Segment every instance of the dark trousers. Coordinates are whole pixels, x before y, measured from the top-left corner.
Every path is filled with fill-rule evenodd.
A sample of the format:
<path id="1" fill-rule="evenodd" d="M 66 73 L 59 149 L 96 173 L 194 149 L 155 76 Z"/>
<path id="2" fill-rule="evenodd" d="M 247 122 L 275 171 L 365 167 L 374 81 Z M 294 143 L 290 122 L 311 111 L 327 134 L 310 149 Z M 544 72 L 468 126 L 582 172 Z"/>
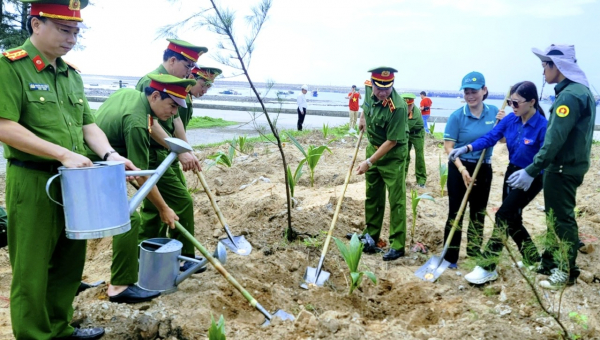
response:
<path id="1" fill-rule="evenodd" d="M 521 169 L 521 168 L 509 163 L 505 176 L 503 187 L 502 204 L 496 214 L 496 221 L 492 235 L 485 247 L 481 259 L 478 264 L 483 268 L 489 271 L 495 270 L 497 264 L 504 245 L 502 240 L 510 236 L 514 241 L 523 257 L 523 262 L 528 265 L 534 264 L 540 261 L 540 257 L 537 249 L 523 223 L 522 216 L 522 211 L 537 195 L 542 190 L 543 184 L 543 176 L 539 175 L 534 179 L 530 187 L 527 191 L 512 188 L 505 183 L 511 174 Z"/>
<path id="2" fill-rule="evenodd" d="M 297 110 L 298 118 L 297 127 L 298 131 L 302 131 L 302 125 L 304 121 L 306 113 L 306 108 L 302 108 L 302 111 L 298 106 Z"/>
<path id="3" fill-rule="evenodd" d="M 564 272 L 568 272 L 571 280 L 578 277 L 580 273 L 579 269 L 576 264 L 579 238 L 578 235 L 578 226 L 575 218 L 574 209 L 576 205 L 576 191 L 583 181 L 583 175 L 570 175 L 559 173 L 546 172 L 544 174 L 544 197 L 548 228 L 546 246 L 545 251 L 542 255 L 542 265 L 548 269 L 557 267 Z M 563 247 L 563 251 L 559 250 L 557 237 Z"/>
<path id="4" fill-rule="evenodd" d="M 467 255 L 470 257 L 476 257 L 480 256 L 480 250 L 483 240 L 483 230 L 492 177 L 492 169 L 491 164 L 482 164 L 474 185 L 468 199 L 469 209 L 469 226 L 467 232 Z M 448 162 L 448 173 L 447 188 L 449 199 L 449 212 L 445 227 L 444 240 L 445 243 L 449 234 L 467 189 L 459 172 L 454 163 Z M 451 263 L 457 263 L 461 241 L 461 232 L 464 213 L 460 220 L 456 231 L 453 236 L 448 250 L 444 258 Z M 463 164 L 472 176 L 477 163 L 463 162 Z"/>

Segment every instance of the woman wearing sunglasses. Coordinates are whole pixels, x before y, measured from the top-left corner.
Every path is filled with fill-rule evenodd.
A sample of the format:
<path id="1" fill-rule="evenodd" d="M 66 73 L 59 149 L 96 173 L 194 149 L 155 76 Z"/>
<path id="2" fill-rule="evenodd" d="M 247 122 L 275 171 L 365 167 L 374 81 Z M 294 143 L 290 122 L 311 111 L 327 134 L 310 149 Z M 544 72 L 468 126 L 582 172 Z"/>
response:
<path id="1" fill-rule="evenodd" d="M 488 92 L 483 74 L 476 72 L 472 72 L 463 77 L 461 89 L 464 93 L 465 105 L 451 114 L 446 125 L 444 135 L 444 146 L 446 153 L 450 153 L 455 147 L 461 148 L 465 146 L 491 131 L 497 119 L 501 119 L 502 115 L 495 106 L 482 103 L 488 97 Z M 480 251 L 483 240 L 483 229 L 485 218 L 485 213 L 490 191 L 492 176 L 491 158 L 492 152 L 491 146 L 486 153 L 477 177 L 477 181 L 468 198 L 470 212 L 468 232 L 467 257 L 480 256 Z M 476 179 L 471 178 L 482 151 L 478 151 L 453 158 L 448 165 L 448 178 L 447 183 L 449 202 L 449 214 L 446 222 L 444 240 L 446 242 L 468 186 L 471 181 Z M 444 259 L 451 263 L 449 268 L 456 270 L 461 240 L 461 234 L 460 229 L 463 222 L 462 215 L 458 225 L 459 231 L 454 234 Z"/>
<path id="2" fill-rule="evenodd" d="M 522 221 L 522 211 L 536 196 L 541 190 L 543 186 L 541 173 L 536 176 L 528 190 L 511 188 L 506 182 L 511 174 L 531 164 L 535 155 L 543 145 L 546 131 L 547 123 L 544 113 L 537 100 L 538 96 L 537 89 L 534 83 L 527 81 L 523 81 L 514 85 L 510 92 L 511 96 L 507 103 L 513 108 L 513 112 L 505 117 L 494 129 L 472 143 L 451 151 L 449 156 L 451 160 L 471 152 L 482 150 L 495 145 L 500 139 L 505 138 L 509 154 L 509 164 L 505 174 L 505 179 L 503 187 L 503 202 L 496 214 L 495 226 L 492 236 L 486 245 L 483 254 L 477 261 L 477 265 L 471 273 L 464 276 L 466 280 L 474 284 L 481 284 L 497 279 L 496 265 L 503 248 L 502 240 L 510 235 L 517 245 L 523 257 L 523 263 L 527 265 L 533 265 L 541 260 L 538 251 Z"/>

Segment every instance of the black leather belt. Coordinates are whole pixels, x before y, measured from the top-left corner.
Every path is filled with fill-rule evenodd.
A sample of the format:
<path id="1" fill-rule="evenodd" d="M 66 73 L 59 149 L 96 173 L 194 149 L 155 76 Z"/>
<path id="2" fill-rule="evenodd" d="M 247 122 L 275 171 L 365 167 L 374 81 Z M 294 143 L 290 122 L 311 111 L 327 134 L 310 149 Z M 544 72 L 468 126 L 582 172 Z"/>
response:
<path id="1" fill-rule="evenodd" d="M 11 165 L 13 165 L 24 168 L 34 170 L 47 172 L 52 173 L 58 173 L 58 167 L 63 165 L 59 162 L 42 162 L 22 161 L 14 159 L 10 159 L 9 161 Z"/>

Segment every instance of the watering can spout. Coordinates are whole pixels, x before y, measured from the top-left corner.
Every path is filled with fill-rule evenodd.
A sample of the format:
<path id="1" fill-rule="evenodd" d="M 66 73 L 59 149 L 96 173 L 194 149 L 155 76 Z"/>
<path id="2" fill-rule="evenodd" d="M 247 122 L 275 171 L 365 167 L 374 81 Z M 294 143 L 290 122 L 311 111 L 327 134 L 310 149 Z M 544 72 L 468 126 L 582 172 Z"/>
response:
<path id="1" fill-rule="evenodd" d="M 129 212 L 131 216 L 139 206 L 158 181 L 175 160 L 178 154 L 189 152 L 193 150 L 190 145 L 181 139 L 173 138 L 164 138 L 170 150 L 169 154 L 156 170 L 126 171 L 126 176 L 151 176 L 141 187 L 131 199 L 129 202 Z"/>

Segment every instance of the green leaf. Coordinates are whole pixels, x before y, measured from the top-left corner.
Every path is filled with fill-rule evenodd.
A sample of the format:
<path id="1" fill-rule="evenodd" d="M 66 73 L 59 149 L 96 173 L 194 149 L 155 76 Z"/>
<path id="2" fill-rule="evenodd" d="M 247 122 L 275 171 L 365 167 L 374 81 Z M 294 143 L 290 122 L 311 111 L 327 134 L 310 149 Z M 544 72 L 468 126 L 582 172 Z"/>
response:
<path id="1" fill-rule="evenodd" d="M 350 252 L 348 248 L 344 242 L 335 237 L 333 237 L 334 240 L 341 254 L 348 266 L 349 266 L 348 260 L 350 257 Z"/>
<path id="2" fill-rule="evenodd" d="M 306 159 L 308 156 L 305 150 L 299 142 L 288 132 L 286 132 L 286 134 L 289 138 L 292 143 L 297 147 L 304 156 Z"/>
<path id="3" fill-rule="evenodd" d="M 208 331 L 209 335 L 209 340 L 226 340 L 225 330 L 224 325 L 225 327 L 225 321 L 223 315 L 220 316 L 218 323 L 215 322 L 214 317 L 211 312 L 211 326 Z"/>
<path id="4" fill-rule="evenodd" d="M 215 163 L 229 167 L 233 166 L 231 160 L 228 155 L 221 151 L 219 151 L 216 153 L 208 156 L 208 158 L 214 160 Z"/>
<path id="5" fill-rule="evenodd" d="M 429 193 L 425 193 L 417 197 L 419 199 L 426 199 L 432 201 L 436 202 L 435 201 L 435 200 Z"/>
<path id="6" fill-rule="evenodd" d="M 296 181 L 295 180 L 291 173 L 291 169 L 289 165 L 288 166 L 286 170 L 287 172 L 288 183 L 290 190 L 291 197 L 294 197 L 294 190 Z"/>
<path id="7" fill-rule="evenodd" d="M 360 285 L 362 277 L 364 273 L 362 272 L 351 272 L 350 274 L 352 282 L 349 294 L 350 294 Z"/>
<path id="8" fill-rule="evenodd" d="M 303 167 L 305 163 L 305 160 L 302 160 L 297 167 L 295 172 L 294 175 L 294 179 L 295 183 L 297 183 L 301 177 L 303 173 Z"/>
<path id="9" fill-rule="evenodd" d="M 358 267 L 362 253 L 363 247 L 362 241 L 361 243 L 358 236 L 355 232 L 350 241 L 349 246 L 349 250 L 350 256 L 349 261 L 347 261 L 350 271 L 354 272 L 358 271 Z"/>
<path id="10" fill-rule="evenodd" d="M 377 284 L 377 279 L 374 273 L 373 273 L 369 271 L 365 271 L 364 274 L 375 284 Z"/>

